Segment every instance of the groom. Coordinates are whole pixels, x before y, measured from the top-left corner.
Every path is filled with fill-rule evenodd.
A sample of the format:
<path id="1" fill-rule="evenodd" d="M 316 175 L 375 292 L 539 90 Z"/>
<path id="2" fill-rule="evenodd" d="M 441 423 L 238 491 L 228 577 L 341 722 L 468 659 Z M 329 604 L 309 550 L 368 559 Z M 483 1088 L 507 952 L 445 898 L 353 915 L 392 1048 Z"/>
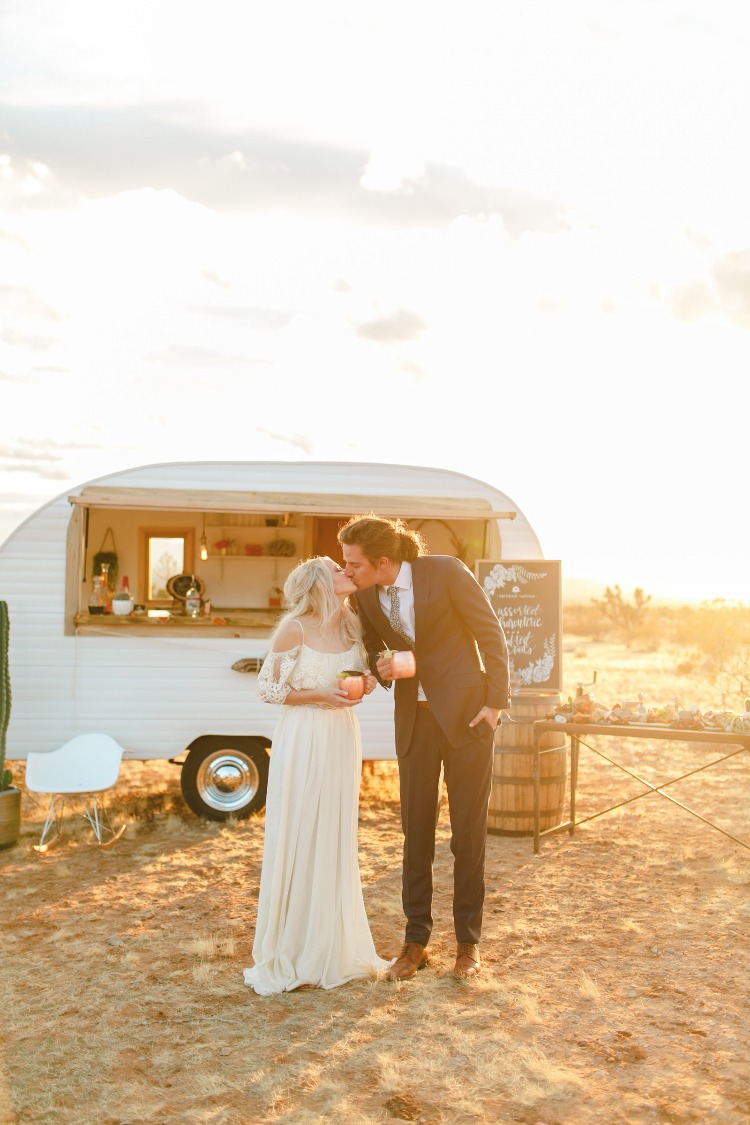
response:
<path id="1" fill-rule="evenodd" d="M 432 875 L 442 767 L 448 792 L 454 860 L 454 919 L 457 947 L 454 974 L 460 978 L 474 977 L 481 967 L 479 950 L 484 896 L 484 863 L 495 729 L 500 711 L 509 705 L 508 657 L 504 633 L 484 591 L 464 564 L 452 556 L 428 556 L 421 536 L 399 520 L 367 516 L 354 518 L 339 531 L 346 574 L 358 588 L 356 597 L 371 667 L 385 687 L 391 678 L 391 660 L 382 650 L 414 648 L 417 676 L 395 681 L 395 738 L 399 767 L 401 810 L 404 837 L 402 902 L 406 919 L 405 945 L 387 976 L 400 981 L 414 976 L 428 962 L 427 947 L 432 929 Z"/>

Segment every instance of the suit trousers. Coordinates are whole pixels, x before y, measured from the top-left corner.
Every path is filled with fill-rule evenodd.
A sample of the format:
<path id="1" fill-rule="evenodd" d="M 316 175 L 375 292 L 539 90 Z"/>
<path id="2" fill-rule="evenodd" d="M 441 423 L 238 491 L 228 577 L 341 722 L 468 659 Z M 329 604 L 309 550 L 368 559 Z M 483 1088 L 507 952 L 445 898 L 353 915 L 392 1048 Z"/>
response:
<path id="1" fill-rule="evenodd" d="M 454 881 L 453 914 L 457 941 L 476 943 L 480 941 L 485 889 L 484 874 L 488 808 L 490 796 L 494 741 L 492 730 L 487 725 L 486 737 L 458 749 L 451 747 L 430 710 L 417 707 L 414 731 L 408 754 L 399 759 L 401 813 L 404 836 L 402 901 L 406 920 L 405 941 L 427 945 L 432 929 L 433 868 L 436 830 L 439 816 L 442 776 L 444 772 L 448 797 L 451 828 L 451 850 L 454 857 Z"/>

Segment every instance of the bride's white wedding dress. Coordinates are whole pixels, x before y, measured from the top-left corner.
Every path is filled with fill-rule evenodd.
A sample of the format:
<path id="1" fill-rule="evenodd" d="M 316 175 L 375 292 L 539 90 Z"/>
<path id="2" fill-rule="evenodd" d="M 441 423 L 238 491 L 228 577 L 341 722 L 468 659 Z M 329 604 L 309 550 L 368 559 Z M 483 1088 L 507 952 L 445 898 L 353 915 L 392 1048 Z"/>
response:
<path id="1" fill-rule="evenodd" d="M 363 900 L 357 854 L 358 803 L 361 768 L 361 739 L 355 708 L 336 708 L 315 704 L 282 706 L 271 753 L 266 810 L 264 848 L 253 955 L 254 967 L 244 970 L 244 981 L 262 996 L 310 985 L 330 989 L 358 977 L 372 976 L 390 966 L 375 951 Z M 288 652 L 268 654 L 258 678 L 257 693 L 267 702 L 282 703 L 290 689 L 332 688 L 340 671 L 366 668 L 362 650 L 357 644 L 344 653 L 323 653 L 302 644 Z"/>

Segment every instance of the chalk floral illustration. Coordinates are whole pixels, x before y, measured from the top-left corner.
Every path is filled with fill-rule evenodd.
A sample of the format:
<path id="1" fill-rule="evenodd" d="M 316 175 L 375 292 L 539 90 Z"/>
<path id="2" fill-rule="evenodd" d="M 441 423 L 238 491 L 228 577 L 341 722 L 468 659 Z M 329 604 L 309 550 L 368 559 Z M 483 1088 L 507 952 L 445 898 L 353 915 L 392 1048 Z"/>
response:
<path id="1" fill-rule="evenodd" d="M 498 562 L 484 579 L 484 588 L 488 595 L 493 595 L 499 590 L 503 590 L 507 584 L 524 585 L 531 581 L 547 578 L 546 572 L 533 573 L 518 564 L 507 567 Z"/>
<path id="2" fill-rule="evenodd" d="M 513 676 L 520 682 L 521 686 L 526 686 L 548 682 L 552 674 L 554 668 L 556 652 L 556 635 L 554 634 L 544 641 L 544 655 L 531 662 L 526 667 L 519 669 L 513 668 Z"/>

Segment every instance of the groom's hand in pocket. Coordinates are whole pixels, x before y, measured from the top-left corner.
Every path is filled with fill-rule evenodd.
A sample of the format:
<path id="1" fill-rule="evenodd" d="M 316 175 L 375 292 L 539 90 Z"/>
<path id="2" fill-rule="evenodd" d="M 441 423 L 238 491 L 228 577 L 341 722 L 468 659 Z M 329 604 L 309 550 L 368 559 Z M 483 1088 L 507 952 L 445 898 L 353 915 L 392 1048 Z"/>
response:
<path id="1" fill-rule="evenodd" d="M 476 727 L 480 722 L 484 721 L 489 725 L 493 732 L 497 729 L 500 713 L 499 709 L 484 706 L 471 721 L 468 726 L 471 728 Z"/>

